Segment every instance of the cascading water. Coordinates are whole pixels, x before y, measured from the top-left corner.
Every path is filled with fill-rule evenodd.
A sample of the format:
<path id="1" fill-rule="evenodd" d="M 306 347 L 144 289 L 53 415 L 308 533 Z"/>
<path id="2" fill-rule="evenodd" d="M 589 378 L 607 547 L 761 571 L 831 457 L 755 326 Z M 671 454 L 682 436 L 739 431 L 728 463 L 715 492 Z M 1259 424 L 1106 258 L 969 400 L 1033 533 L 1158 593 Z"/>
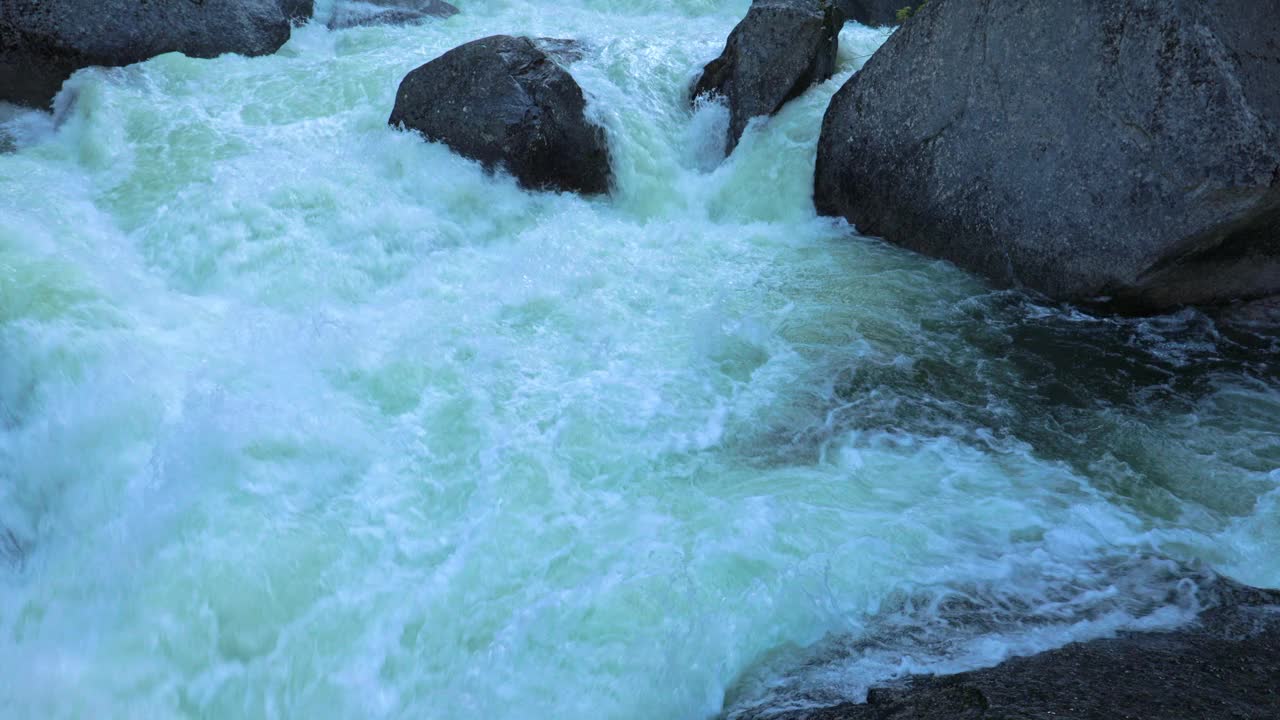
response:
<path id="1" fill-rule="evenodd" d="M 816 137 L 829 97 L 887 35 L 851 24 L 843 33 L 839 74 L 750 129 L 730 160 L 718 162 L 727 113 L 714 105 L 689 113 L 686 89 L 747 8 L 746 0 L 461 1 L 462 15 L 421 25 L 328 31 L 318 21 L 300 29 L 275 57 L 197 60 L 169 54 L 129 68 L 82 70 L 64 88 L 57 116 L 5 108 L 0 159 L 0 713 L 30 718 L 699 718 L 815 699 L 858 698 L 871 684 L 915 670 L 968 668 L 1125 627 L 1172 627 L 1199 609 L 1198 588 L 1170 563 L 1202 562 L 1252 584 L 1280 586 L 1280 374 L 1271 340 L 1227 332 L 1196 311 L 1150 320 L 1098 319 L 990 288 L 951 267 L 861 237 L 814 213 L 810 197 Z M 459 43 L 500 32 L 583 39 L 588 52 L 572 69 L 612 142 L 617 188 L 607 199 L 529 193 L 446 150 L 385 126 L 397 84 L 406 72 Z"/>

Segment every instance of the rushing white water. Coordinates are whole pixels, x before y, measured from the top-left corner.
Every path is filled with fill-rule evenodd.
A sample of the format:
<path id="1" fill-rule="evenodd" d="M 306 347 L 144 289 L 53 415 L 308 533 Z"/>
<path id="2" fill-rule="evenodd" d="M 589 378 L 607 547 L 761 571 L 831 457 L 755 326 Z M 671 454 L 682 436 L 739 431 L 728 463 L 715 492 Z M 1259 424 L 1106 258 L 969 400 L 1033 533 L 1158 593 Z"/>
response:
<path id="1" fill-rule="evenodd" d="M 810 191 L 817 132 L 829 97 L 887 35 L 852 24 L 843 32 L 839 75 L 752 128 L 726 163 L 714 155 L 726 121 L 722 107 L 687 110 L 686 88 L 746 9 L 747 0 L 462 0 L 460 16 L 420 26 L 330 31 L 311 23 L 274 57 L 197 60 L 169 54 L 129 68 L 81 71 L 59 97 L 59 116 L 6 109 L 0 120 L 16 151 L 0 156 L 0 698 L 6 718 L 699 718 L 862 695 L 870 684 L 914 670 L 966 668 L 1126 627 L 1176 625 L 1198 610 L 1197 589 L 1162 558 L 1205 563 L 1252 584 L 1280 586 L 1280 376 L 1269 341 L 1227 334 L 1198 312 L 1145 321 L 1100 320 L 989 289 L 955 269 L 863 238 L 813 213 Z M 608 199 L 529 193 L 446 150 L 385 126 L 398 80 L 409 70 L 461 42 L 500 32 L 583 39 L 589 53 L 572 67 L 612 142 L 618 188 Z"/>

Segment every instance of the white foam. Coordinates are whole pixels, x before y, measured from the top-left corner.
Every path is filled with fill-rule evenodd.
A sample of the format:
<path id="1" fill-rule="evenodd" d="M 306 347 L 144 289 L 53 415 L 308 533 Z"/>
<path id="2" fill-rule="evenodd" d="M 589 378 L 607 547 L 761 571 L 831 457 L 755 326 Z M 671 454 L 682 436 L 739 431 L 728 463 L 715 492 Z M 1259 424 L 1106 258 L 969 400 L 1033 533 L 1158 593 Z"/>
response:
<path id="1" fill-rule="evenodd" d="M 944 645 L 909 657 L 892 645 L 823 673 L 822 686 L 854 693 L 882 674 L 979 663 L 1142 622 L 1173 622 L 1192 611 L 1148 572 L 1119 560 L 1154 551 L 1227 564 L 1256 582 L 1280 582 L 1272 565 L 1275 474 L 1265 465 L 1272 387 L 1231 381 L 1182 410 L 1135 419 L 1184 443 L 1255 450 L 1193 460 L 1196 473 L 1169 483 L 1175 518 L 1108 485 L 1134 457 L 1090 471 L 995 426 L 1032 396 L 1015 385 L 1002 353 L 975 345 L 971 333 L 997 331 L 1000 301 L 958 270 L 847 235 L 847 228 L 813 216 L 810 177 L 824 105 L 887 33 L 851 26 L 843 32 L 839 75 L 749 130 L 732 158 L 713 158 L 724 111 L 688 108 L 691 73 L 716 54 L 747 2 L 541 2 L 460 2 L 464 13 L 443 23 L 330 32 L 311 22 L 276 57 L 197 60 L 171 54 L 128 69 L 82 71 L 69 82 L 60 128 L 44 115 L 21 116 L 39 127 L 0 163 L 0 523 L 17 541 L 0 571 L 0 704 L 21 717 L 706 717 L 742 677 L 781 649 L 899 626 L 921 628 Z M 465 40 L 504 31 L 584 39 L 587 56 L 573 66 L 614 149 L 617 189 L 609 199 L 523 193 L 512 180 L 385 124 L 397 84 L 408 70 Z M 1017 607 L 1044 622 L 955 636 L 940 602 L 967 593 L 980 608 Z M 1230 519 L 1192 497 L 1202 487 L 1256 510 Z M 1161 326 L 1150 346 L 1192 361 L 1203 352 Z M 947 365 L 979 390 L 948 396 Z"/>

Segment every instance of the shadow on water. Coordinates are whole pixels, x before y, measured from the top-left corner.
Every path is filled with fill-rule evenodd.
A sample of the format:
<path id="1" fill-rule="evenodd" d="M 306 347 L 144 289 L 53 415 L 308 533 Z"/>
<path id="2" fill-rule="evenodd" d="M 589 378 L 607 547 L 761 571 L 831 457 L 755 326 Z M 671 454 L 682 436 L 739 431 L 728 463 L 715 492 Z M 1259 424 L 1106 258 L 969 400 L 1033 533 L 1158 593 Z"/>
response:
<path id="1" fill-rule="evenodd" d="M 1191 503 L 1222 517 L 1251 513 L 1258 497 L 1276 486 L 1272 473 L 1280 464 L 1280 337 L 1232 329 L 1195 310 L 1145 319 L 1095 317 L 1071 308 L 1053 307 L 1019 292 L 999 292 L 930 305 L 919 317 L 858 318 L 858 331 L 872 348 L 817 364 L 833 377 L 806 425 L 764 430 L 772 437 L 754 442 L 753 462 L 775 464 L 813 462 L 829 444 L 852 432 L 888 432 L 920 437 L 948 437 L 1000 454 L 1024 447 L 1043 461 L 1064 463 L 1110 498 L 1145 515 L 1172 521 Z"/>

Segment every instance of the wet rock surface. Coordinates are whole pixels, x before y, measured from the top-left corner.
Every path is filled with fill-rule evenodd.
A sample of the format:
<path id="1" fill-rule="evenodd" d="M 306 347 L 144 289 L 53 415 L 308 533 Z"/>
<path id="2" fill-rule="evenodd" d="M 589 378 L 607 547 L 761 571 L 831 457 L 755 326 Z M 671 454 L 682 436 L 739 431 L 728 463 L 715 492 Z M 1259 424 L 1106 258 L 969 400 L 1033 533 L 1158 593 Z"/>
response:
<path id="1" fill-rule="evenodd" d="M 400 86 L 389 124 L 417 131 L 429 140 L 442 142 L 459 154 L 481 162 L 486 168 L 508 170 L 525 188 L 597 194 L 608 192 L 611 176 L 609 151 L 603 130 L 587 119 L 585 98 L 580 87 L 567 70 L 532 39 L 508 36 L 493 36 L 462 45 L 408 74 Z M 568 41 L 557 41 L 547 46 L 559 54 L 577 46 Z"/>
<path id="2" fill-rule="evenodd" d="M 296 25 L 305 23 L 313 17 L 315 8 L 314 5 L 314 0 L 281 0 L 280 5 L 282 10 L 287 18 Z"/>
<path id="3" fill-rule="evenodd" d="M 1032 656 L 1012 659 L 992 668 L 938 677 L 917 677 L 898 685 L 871 689 L 865 703 L 847 703 L 819 709 L 766 714 L 779 720 L 1022 720 L 1057 718 L 1087 720 L 1106 718 L 1117 720 L 1261 720 L 1275 717 L 1280 707 L 1280 592 L 1254 589 L 1219 579 L 1217 606 L 1204 613 L 1196 624 L 1171 632 L 1127 632 L 1115 637 L 1074 644 Z M 738 716 L 765 718 L 765 712 Z"/>
<path id="4" fill-rule="evenodd" d="M 1100 302 L 1119 310 L 1138 312 L 1262 297 L 1280 292 L 1280 41 L 1272 6 L 1247 0 L 1102 0 L 1082 6 L 1021 0 L 998 3 L 933 1 L 901 28 L 835 96 L 824 120 L 816 168 L 815 201 L 820 213 L 847 218 L 861 231 L 952 262 L 1006 285 L 1026 287 L 1066 300 Z"/>
<path id="5" fill-rule="evenodd" d="M 841 12 L 831 0 L 755 0 L 745 17 L 730 34 L 723 53 L 705 67 L 693 90 L 693 99 L 717 97 L 726 100 L 730 112 L 729 135 L 725 147 L 732 152 L 751 118 L 771 115 L 814 84 L 828 79 L 834 71 L 838 47 L 838 35 L 844 20 Z"/>
<path id="6" fill-rule="evenodd" d="M 310 13 L 309 0 L 175 0 L 163 2 L 140 3 L 135 0 L 8 0 L 0 5 L 0 100 L 46 108 L 68 77 L 77 70 L 88 66 L 123 66 L 169 52 L 180 52 L 193 57 L 208 58 L 231 52 L 250 56 L 272 54 L 291 37 L 291 17 Z"/>

